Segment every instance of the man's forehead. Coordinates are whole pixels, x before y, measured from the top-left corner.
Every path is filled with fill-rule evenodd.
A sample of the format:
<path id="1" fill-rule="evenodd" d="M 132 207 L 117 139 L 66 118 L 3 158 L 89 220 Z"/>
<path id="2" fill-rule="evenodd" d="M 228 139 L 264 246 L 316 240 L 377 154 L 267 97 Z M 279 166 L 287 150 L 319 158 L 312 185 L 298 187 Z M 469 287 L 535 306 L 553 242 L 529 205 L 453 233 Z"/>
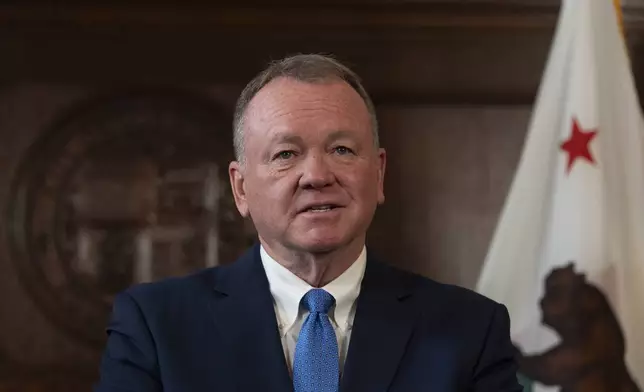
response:
<path id="1" fill-rule="evenodd" d="M 314 102 L 321 98 L 327 97 L 331 97 L 344 103 L 355 103 L 362 102 L 362 98 L 359 95 L 349 84 L 342 80 L 335 78 L 316 81 L 302 81 L 292 78 L 284 77 L 280 77 L 271 81 L 259 90 L 250 102 L 248 106 L 252 107 L 290 103 L 298 103 L 305 102 L 310 100 Z"/>
<path id="2" fill-rule="evenodd" d="M 295 132 L 286 130 L 288 131 L 283 131 L 275 132 L 269 137 L 269 142 L 274 143 L 302 143 L 304 139 L 302 132 Z M 340 139 L 351 139 L 356 137 L 355 131 L 341 129 L 335 130 L 329 130 L 323 134 L 324 138 L 328 141 L 332 141 Z"/>
<path id="3" fill-rule="evenodd" d="M 309 83 L 287 78 L 281 78 L 271 82 L 261 89 L 250 102 L 247 108 L 245 116 L 247 124 L 254 128 L 263 128 L 267 123 L 282 122 L 288 122 L 302 116 L 301 120 L 305 121 L 308 115 L 314 115 L 317 110 L 333 112 L 337 116 L 330 116 L 322 118 L 332 122 L 342 119 L 349 121 L 357 121 L 368 120 L 368 109 L 359 94 L 350 86 L 342 81 L 331 81 L 327 83 Z"/>

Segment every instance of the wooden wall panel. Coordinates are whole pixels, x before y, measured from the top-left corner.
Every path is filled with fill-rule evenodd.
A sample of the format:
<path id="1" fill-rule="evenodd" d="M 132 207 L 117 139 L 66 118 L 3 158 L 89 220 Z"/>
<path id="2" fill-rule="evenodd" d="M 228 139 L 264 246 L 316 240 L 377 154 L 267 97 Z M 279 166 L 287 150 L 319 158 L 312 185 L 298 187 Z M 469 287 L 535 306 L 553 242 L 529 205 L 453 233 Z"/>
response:
<path id="1" fill-rule="evenodd" d="M 355 68 L 360 73 L 376 101 L 416 103 L 423 102 L 530 104 L 537 88 L 552 34 L 551 29 L 522 30 L 509 34 L 502 30 L 456 28 L 390 29 L 335 29 L 328 31 L 322 28 L 314 30 L 273 29 L 269 31 L 201 30 L 175 30 L 167 28 L 120 31 L 76 28 L 62 29 L 43 27 L 35 29 L 15 29 L 1 34 L 0 44 L 7 54 L 0 66 L 0 81 L 4 74 L 6 83 L 27 82 L 94 84 L 211 84 L 239 88 L 270 59 L 296 52 L 315 52 L 332 53 Z"/>
<path id="2" fill-rule="evenodd" d="M 61 390 L 78 384 L 78 380 L 85 380 L 77 391 L 87 390 L 87 377 L 91 377 L 91 364 L 96 364 L 97 356 L 93 350 L 75 343 L 51 324 L 26 290 L 17 272 L 7 241 L 8 223 L 6 219 L 7 200 L 15 172 L 27 149 L 56 118 L 68 103 L 82 95 L 82 89 L 62 86 L 53 87 L 24 85 L 16 88 L 5 88 L 0 91 L 0 176 L 0 198 L 3 222 L 0 226 L 0 325 L 0 391 L 30 391 Z"/>
<path id="3" fill-rule="evenodd" d="M 379 108 L 383 142 L 388 152 L 388 169 L 386 183 L 387 201 L 379 212 L 375 227 L 379 235 L 374 243 L 394 263 L 441 281 L 473 287 L 494 229 L 522 148 L 530 108 L 525 106 L 452 106 L 422 105 L 412 106 L 384 105 Z"/>

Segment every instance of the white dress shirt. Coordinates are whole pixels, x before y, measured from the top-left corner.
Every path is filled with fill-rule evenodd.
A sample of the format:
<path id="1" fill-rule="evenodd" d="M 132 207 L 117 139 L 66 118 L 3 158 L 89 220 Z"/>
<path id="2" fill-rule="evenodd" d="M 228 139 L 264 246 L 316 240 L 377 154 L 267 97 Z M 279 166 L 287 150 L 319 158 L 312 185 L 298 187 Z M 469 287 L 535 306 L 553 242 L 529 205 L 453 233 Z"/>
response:
<path id="1" fill-rule="evenodd" d="M 260 253 L 262 262 L 270 287 L 285 357 L 291 374 L 292 372 L 295 350 L 300 330 L 309 312 L 300 306 L 301 299 L 312 287 L 276 261 L 261 246 Z M 340 369 L 342 371 L 348 350 L 350 337 L 356 310 L 356 302 L 359 292 L 366 265 L 366 248 L 363 247 L 361 254 L 355 262 L 340 276 L 322 288 L 331 294 L 336 302 L 328 314 L 338 341 Z"/>

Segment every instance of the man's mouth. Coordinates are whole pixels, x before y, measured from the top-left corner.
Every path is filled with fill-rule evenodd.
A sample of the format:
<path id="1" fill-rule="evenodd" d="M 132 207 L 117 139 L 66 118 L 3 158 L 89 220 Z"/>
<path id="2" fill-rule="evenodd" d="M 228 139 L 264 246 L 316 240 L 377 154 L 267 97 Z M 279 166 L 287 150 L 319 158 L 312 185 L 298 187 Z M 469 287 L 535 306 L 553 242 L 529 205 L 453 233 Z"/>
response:
<path id="1" fill-rule="evenodd" d="M 319 213 L 328 212 L 341 207 L 341 206 L 334 204 L 318 204 L 320 205 L 315 205 L 304 208 L 301 212 L 308 212 Z"/>
<path id="2" fill-rule="evenodd" d="M 336 208 L 336 206 L 330 205 L 321 205 L 323 206 L 319 206 L 309 207 L 311 208 L 307 209 L 307 212 L 326 212 L 330 211 L 335 208 Z"/>

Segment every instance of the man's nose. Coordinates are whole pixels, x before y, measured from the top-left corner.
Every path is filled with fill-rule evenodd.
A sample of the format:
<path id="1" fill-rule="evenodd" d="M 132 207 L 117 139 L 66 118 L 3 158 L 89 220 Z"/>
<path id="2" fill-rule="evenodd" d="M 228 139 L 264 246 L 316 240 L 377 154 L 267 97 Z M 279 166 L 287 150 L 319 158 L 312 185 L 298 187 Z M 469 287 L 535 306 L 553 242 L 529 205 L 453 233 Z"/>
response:
<path id="1" fill-rule="evenodd" d="M 321 188 L 332 184 L 335 180 L 335 176 L 330 166 L 326 156 L 323 154 L 311 154 L 304 159 L 302 167 L 302 173 L 300 179 L 300 186 L 304 188 Z"/>

